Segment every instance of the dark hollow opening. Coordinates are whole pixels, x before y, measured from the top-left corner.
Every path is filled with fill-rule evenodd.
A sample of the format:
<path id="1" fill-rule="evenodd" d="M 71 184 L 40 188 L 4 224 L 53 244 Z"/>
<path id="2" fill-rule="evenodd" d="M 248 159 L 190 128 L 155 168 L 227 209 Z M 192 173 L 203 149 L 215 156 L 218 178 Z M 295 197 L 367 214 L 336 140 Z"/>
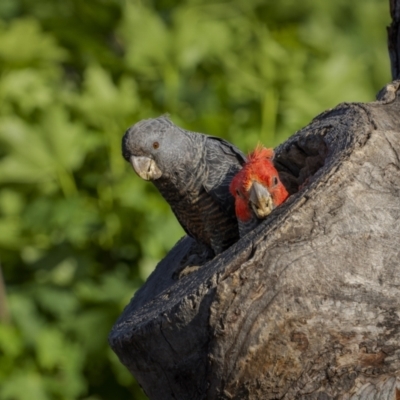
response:
<path id="1" fill-rule="evenodd" d="M 280 179 L 287 189 L 290 195 L 295 193 L 309 183 L 310 179 L 324 164 L 328 154 L 328 147 L 324 139 L 321 135 L 314 134 L 310 134 L 304 137 L 299 136 L 297 141 L 285 143 L 278 147 L 275 155 L 274 164 L 279 173 Z"/>

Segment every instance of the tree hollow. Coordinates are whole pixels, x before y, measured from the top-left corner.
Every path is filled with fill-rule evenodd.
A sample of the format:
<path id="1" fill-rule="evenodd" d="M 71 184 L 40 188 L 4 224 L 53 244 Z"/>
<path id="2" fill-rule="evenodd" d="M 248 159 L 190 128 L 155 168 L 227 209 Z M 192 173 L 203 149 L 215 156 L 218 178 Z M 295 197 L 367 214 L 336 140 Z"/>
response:
<path id="1" fill-rule="evenodd" d="M 110 344 L 122 362 L 137 379 L 150 399 L 365 399 L 400 399 L 400 81 L 395 81 L 381 91 L 376 102 L 343 104 L 320 115 L 276 149 L 275 164 L 292 195 L 259 226 L 223 253 L 211 260 L 197 260 L 201 268 L 178 279 L 175 271 L 182 269 L 182 261 L 193 248 L 193 240 L 188 237 L 182 238 L 161 262 L 121 315 L 110 334 Z"/>

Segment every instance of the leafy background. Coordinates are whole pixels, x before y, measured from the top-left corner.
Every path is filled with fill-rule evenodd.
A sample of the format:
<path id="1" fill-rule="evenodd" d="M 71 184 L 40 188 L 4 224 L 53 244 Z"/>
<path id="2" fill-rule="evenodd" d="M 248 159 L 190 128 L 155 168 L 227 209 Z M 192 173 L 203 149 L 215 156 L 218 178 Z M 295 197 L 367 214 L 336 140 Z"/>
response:
<path id="1" fill-rule="evenodd" d="M 183 234 L 168 207 L 151 185 L 137 178 L 120 156 L 120 139 L 127 127 L 141 119 L 169 113 L 174 122 L 189 129 L 225 137 L 247 152 L 260 141 L 269 146 L 277 145 L 324 110 L 344 101 L 371 101 L 379 89 L 390 80 L 385 28 L 389 23 L 388 1 L 374 0 L 235 0 L 219 2 L 200 0 L 142 0 L 62 0 L 0 0 L 0 246 L 1 264 L 7 291 L 7 303 L 2 298 L 0 310 L 0 400 L 84 399 L 89 400 L 146 399 L 137 384 L 108 347 L 107 336 L 113 323 L 156 264 Z"/>

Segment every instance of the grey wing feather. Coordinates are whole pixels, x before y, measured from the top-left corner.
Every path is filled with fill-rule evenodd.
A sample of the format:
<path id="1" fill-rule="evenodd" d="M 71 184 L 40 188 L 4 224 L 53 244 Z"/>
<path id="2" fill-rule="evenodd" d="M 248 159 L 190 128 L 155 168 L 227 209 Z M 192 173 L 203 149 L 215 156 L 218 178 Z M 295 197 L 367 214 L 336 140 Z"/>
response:
<path id="1" fill-rule="evenodd" d="M 232 179 L 246 161 L 246 155 L 232 144 L 221 138 L 211 136 L 207 136 L 205 144 L 205 163 L 207 166 L 207 175 L 203 181 L 203 185 L 205 189 L 218 203 L 223 211 L 229 214 L 234 213 L 234 203 L 233 198 L 229 192 L 229 186 Z"/>
<path id="2" fill-rule="evenodd" d="M 233 157 L 237 159 L 240 164 L 243 165 L 247 160 L 247 158 L 243 152 L 231 143 L 222 138 L 208 135 L 206 135 L 206 142 L 211 141 L 216 144 L 219 144 L 222 151 L 228 155 Z"/>

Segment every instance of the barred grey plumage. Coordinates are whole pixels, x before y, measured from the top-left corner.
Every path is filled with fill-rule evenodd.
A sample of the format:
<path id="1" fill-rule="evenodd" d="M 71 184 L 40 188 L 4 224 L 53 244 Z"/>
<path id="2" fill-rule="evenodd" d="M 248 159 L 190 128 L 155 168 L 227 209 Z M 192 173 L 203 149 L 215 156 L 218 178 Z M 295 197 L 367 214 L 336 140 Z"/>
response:
<path id="1" fill-rule="evenodd" d="M 157 118 L 140 121 L 127 130 L 122 140 L 122 152 L 125 159 L 131 163 L 135 171 L 144 179 L 151 180 L 169 204 L 181 225 L 190 236 L 212 248 L 216 255 L 221 252 L 239 239 L 238 225 L 235 214 L 233 198 L 229 192 L 229 185 L 233 177 L 238 171 L 246 160 L 244 154 L 232 144 L 220 138 L 206 135 L 185 130 L 175 125 L 165 115 Z"/>

